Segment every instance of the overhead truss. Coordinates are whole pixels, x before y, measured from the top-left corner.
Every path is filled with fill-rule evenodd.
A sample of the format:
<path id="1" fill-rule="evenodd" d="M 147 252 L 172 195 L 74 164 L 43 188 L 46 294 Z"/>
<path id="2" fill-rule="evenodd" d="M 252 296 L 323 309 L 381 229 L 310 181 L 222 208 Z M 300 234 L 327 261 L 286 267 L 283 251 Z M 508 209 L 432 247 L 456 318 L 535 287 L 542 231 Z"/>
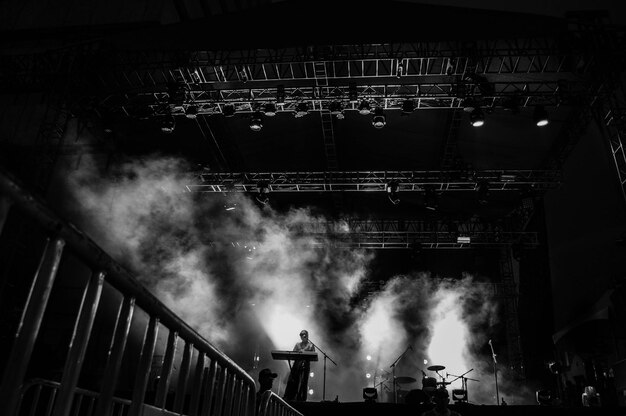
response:
<path id="1" fill-rule="evenodd" d="M 506 224 L 495 224 L 476 221 L 428 221 L 406 220 L 376 220 L 346 219 L 341 221 L 310 222 L 297 224 L 289 226 L 290 233 L 301 238 L 309 238 L 312 245 L 317 247 L 332 246 L 355 248 L 382 249 L 450 249 L 493 248 L 513 245 L 530 248 L 539 245 L 537 232 L 512 231 Z M 256 244 L 249 241 L 246 246 Z"/>
<path id="2" fill-rule="evenodd" d="M 260 184 L 266 186 L 270 192 L 350 192 L 387 191 L 387 185 L 391 182 L 397 183 L 399 192 L 410 191 L 423 191 L 428 188 L 437 191 L 476 191 L 481 183 L 486 183 L 490 191 L 536 190 L 541 191 L 556 188 L 561 183 L 561 171 L 521 170 L 483 170 L 469 173 L 464 171 L 339 171 L 317 172 L 250 172 L 244 173 L 222 172 L 202 172 L 193 174 L 194 180 L 186 185 L 188 192 L 256 192 Z"/>

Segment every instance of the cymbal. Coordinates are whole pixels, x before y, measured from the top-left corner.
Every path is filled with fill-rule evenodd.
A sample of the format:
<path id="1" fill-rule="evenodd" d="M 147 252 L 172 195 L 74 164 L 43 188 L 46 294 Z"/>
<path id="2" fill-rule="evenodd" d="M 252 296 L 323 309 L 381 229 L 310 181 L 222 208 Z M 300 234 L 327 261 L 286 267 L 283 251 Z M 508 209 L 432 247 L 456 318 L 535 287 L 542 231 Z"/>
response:
<path id="1" fill-rule="evenodd" d="M 413 383 L 417 381 L 415 378 L 406 376 L 400 376 L 395 378 L 395 381 L 400 384 L 408 384 Z"/>
<path id="2" fill-rule="evenodd" d="M 433 371 L 440 371 L 445 369 L 447 367 L 440 365 L 434 365 L 427 367 L 428 370 Z"/>

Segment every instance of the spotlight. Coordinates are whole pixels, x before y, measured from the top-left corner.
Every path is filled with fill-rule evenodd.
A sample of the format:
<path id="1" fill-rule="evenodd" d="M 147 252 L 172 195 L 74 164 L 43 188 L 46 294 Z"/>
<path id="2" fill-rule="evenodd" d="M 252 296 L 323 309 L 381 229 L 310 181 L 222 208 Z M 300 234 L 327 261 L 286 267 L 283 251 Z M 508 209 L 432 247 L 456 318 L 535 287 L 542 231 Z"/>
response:
<path id="1" fill-rule="evenodd" d="M 350 103 L 353 104 L 358 102 L 358 94 L 357 90 L 356 83 L 352 82 L 349 85 L 349 92 L 348 94 Z"/>
<path id="2" fill-rule="evenodd" d="M 330 103 L 329 108 L 331 115 L 335 115 L 338 119 L 342 119 L 344 118 L 343 111 L 343 107 L 341 102 L 337 101 L 334 101 Z"/>
<path id="3" fill-rule="evenodd" d="M 400 201 L 397 194 L 399 188 L 399 184 L 396 182 L 391 181 L 387 184 L 386 188 L 390 202 L 392 202 L 392 204 L 397 205 Z"/>
<path id="4" fill-rule="evenodd" d="M 368 379 L 372 378 L 371 377 L 371 373 L 366 373 L 365 377 Z"/>
<path id="5" fill-rule="evenodd" d="M 481 180 L 477 185 L 477 194 L 478 202 L 483 205 L 487 204 L 488 202 L 488 198 L 490 193 L 489 190 L 489 182 L 485 180 Z"/>
<path id="6" fill-rule="evenodd" d="M 259 111 L 255 111 L 252 115 L 250 119 L 250 123 L 249 126 L 251 130 L 256 132 L 261 130 L 263 126 L 262 121 L 263 115 L 264 114 Z"/>
<path id="7" fill-rule="evenodd" d="M 174 131 L 176 123 L 175 124 L 175 119 L 173 115 L 169 114 L 169 115 L 162 116 L 160 119 L 160 128 L 162 133 L 170 134 Z"/>
<path id="8" fill-rule="evenodd" d="M 470 112 L 474 111 L 477 107 L 477 105 L 474 99 L 472 98 L 466 98 L 462 100 L 461 105 L 462 106 L 464 111 L 466 112 Z"/>
<path id="9" fill-rule="evenodd" d="M 369 115 L 371 112 L 370 108 L 370 104 L 366 99 L 362 100 L 358 107 L 359 113 L 359 114 L 364 115 Z"/>
<path id="10" fill-rule="evenodd" d="M 285 103 L 285 89 L 283 84 L 277 86 L 276 99 L 276 105 L 284 105 Z"/>
<path id="11" fill-rule="evenodd" d="M 375 402 L 377 398 L 377 389 L 373 387 L 365 387 L 367 388 L 363 388 L 363 397 L 366 403 L 367 402 Z"/>
<path id="12" fill-rule="evenodd" d="M 503 107 L 505 111 L 509 111 L 513 114 L 516 114 L 520 112 L 519 107 L 521 100 L 519 96 L 515 95 L 514 96 L 508 97 L 504 100 L 503 105 Z"/>
<path id="13" fill-rule="evenodd" d="M 485 122 L 483 113 L 482 112 L 479 108 L 475 108 L 470 114 L 470 123 L 471 123 L 473 127 L 479 127 L 483 126 Z"/>
<path id="14" fill-rule="evenodd" d="M 375 128 L 380 129 L 386 126 L 386 117 L 384 114 L 383 108 L 379 107 L 375 107 L 377 108 L 374 111 L 374 115 L 372 120 L 372 124 Z"/>
<path id="15" fill-rule="evenodd" d="M 224 209 L 227 211 L 232 211 L 236 210 L 237 204 L 233 202 L 228 202 L 224 204 Z"/>
<path id="16" fill-rule="evenodd" d="M 438 200 L 437 193 L 434 187 L 430 186 L 429 186 L 425 188 L 424 203 L 425 208 L 429 210 L 435 211 L 438 207 Z"/>
<path id="17" fill-rule="evenodd" d="M 231 117 L 235 115 L 235 107 L 231 104 L 227 104 L 223 106 L 222 112 L 225 117 Z"/>
<path id="18" fill-rule="evenodd" d="M 366 358 L 369 362 L 370 361 L 372 357 L 370 356 L 372 355 L 367 355 Z"/>
<path id="19" fill-rule="evenodd" d="M 402 104 L 402 115 L 406 115 L 411 114 L 414 110 L 415 108 L 415 104 L 413 100 L 404 100 Z"/>
<path id="20" fill-rule="evenodd" d="M 301 102 L 297 104 L 296 108 L 295 117 L 298 118 L 305 116 L 308 114 L 308 103 L 306 102 Z"/>
<path id="21" fill-rule="evenodd" d="M 263 111 L 266 116 L 272 117 L 276 115 L 276 106 L 275 104 L 270 102 L 265 104 L 264 109 Z"/>
<path id="22" fill-rule="evenodd" d="M 267 184 L 268 183 L 260 182 L 257 185 L 257 193 L 255 197 L 256 201 L 260 203 L 262 205 L 267 205 L 269 202 L 269 188 Z"/>
<path id="23" fill-rule="evenodd" d="M 185 110 L 185 116 L 189 119 L 196 119 L 198 112 L 198 107 L 195 105 L 189 105 Z"/>
<path id="24" fill-rule="evenodd" d="M 539 105 L 534 108 L 533 118 L 535 122 L 538 127 L 542 127 L 547 125 L 549 124 L 549 120 L 547 111 L 546 111 L 544 106 L 540 105 Z"/>
<path id="25" fill-rule="evenodd" d="M 314 394 L 314 390 L 313 389 L 309 389 L 308 392 L 309 395 L 313 395 Z"/>
<path id="26" fill-rule="evenodd" d="M 402 60 L 399 60 L 397 63 L 396 73 L 396 77 L 400 79 L 404 72 L 404 64 Z"/>
<path id="27" fill-rule="evenodd" d="M 536 399 L 538 403 L 538 404 L 546 406 L 552 405 L 553 401 L 552 392 L 549 390 L 544 390 L 537 390 L 536 393 Z"/>
<path id="28" fill-rule="evenodd" d="M 457 243 L 460 244 L 470 244 L 471 242 L 471 237 L 469 236 L 458 236 L 457 239 Z"/>
<path id="29" fill-rule="evenodd" d="M 454 401 L 467 402 L 467 390 L 461 389 L 453 389 L 452 392 L 452 397 Z"/>

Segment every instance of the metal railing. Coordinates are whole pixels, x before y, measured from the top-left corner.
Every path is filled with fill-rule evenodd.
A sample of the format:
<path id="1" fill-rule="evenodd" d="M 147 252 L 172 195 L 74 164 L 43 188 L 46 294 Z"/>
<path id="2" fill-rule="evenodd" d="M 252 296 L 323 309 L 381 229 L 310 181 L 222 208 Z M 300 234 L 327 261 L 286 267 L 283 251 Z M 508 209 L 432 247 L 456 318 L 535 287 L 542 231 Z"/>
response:
<path id="1" fill-rule="evenodd" d="M 288 404 L 280 397 L 271 391 L 265 391 L 259 399 L 257 416 L 304 416 L 299 412 Z"/>
<path id="2" fill-rule="evenodd" d="M 97 416 L 136 416 L 153 413 L 178 415 L 251 416 L 255 414 L 255 382 L 247 373 L 166 307 L 133 277 L 77 228 L 61 219 L 39 200 L 24 189 L 16 179 L 0 168 L 0 234 L 7 230 L 13 211 L 19 211 L 18 220 L 33 223 L 39 231 L 42 242 L 25 248 L 38 259 L 34 275 L 28 275 L 28 293 L 17 307 L 22 315 L 15 318 L 9 353 L 2 357 L 0 393 L 0 415 L 15 416 L 19 414 L 39 414 L 36 406 L 43 406 L 42 397 L 46 396 L 44 414 L 50 416 L 92 415 Z M 104 368 L 97 381 L 97 391 L 89 391 L 79 387 L 86 354 L 102 339 L 92 341 L 91 336 L 99 306 L 110 307 L 110 297 L 102 303 L 104 286 L 107 295 L 116 294 L 119 303 L 117 313 L 99 314 L 98 326 L 103 320 L 112 328 Z M 32 359 L 38 357 L 37 342 L 42 335 L 39 329 L 52 319 L 64 319 L 67 327 L 73 327 L 70 344 L 58 341 L 58 345 L 47 345 L 46 353 L 66 350 L 65 357 L 61 353 L 59 381 L 27 380 L 42 362 Z M 63 290 L 54 282 L 62 279 L 76 281 L 77 271 L 70 272 L 59 265 L 66 256 L 81 263 L 83 272 L 82 298 L 75 314 L 58 316 L 50 312 L 52 290 Z M 134 380 L 124 399 L 117 397 L 124 370 L 128 372 L 128 362 L 133 366 Z M 153 378 L 155 357 L 162 357 L 157 376 Z M 159 330 L 167 333 L 167 341 L 157 345 Z M 163 347 L 163 356 L 156 355 L 157 347 Z M 126 347 L 133 342 L 134 349 Z M 131 323 L 135 331 L 131 334 Z"/>

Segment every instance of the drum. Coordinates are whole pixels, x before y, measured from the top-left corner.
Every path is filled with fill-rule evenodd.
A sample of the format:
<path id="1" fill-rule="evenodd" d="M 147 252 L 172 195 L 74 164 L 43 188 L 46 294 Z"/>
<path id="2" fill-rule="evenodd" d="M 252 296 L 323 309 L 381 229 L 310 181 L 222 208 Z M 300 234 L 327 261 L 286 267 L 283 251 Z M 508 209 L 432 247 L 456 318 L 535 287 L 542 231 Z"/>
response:
<path id="1" fill-rule="evenodd" d="M 437 386 L 437 383 L 436 378 L 432 377 L 424 377 L 422 380 L 423 391 L 427 392 L 436 390 Z"/>
<path id="2" fill-rule="evenodd" d="M 411 404 L 416 405 L 427 404 L 431 402 L 430 396 L 423 391 L 418 389 L 414 389 L 409 392 L 404 398 L 405 404 Z"/>

